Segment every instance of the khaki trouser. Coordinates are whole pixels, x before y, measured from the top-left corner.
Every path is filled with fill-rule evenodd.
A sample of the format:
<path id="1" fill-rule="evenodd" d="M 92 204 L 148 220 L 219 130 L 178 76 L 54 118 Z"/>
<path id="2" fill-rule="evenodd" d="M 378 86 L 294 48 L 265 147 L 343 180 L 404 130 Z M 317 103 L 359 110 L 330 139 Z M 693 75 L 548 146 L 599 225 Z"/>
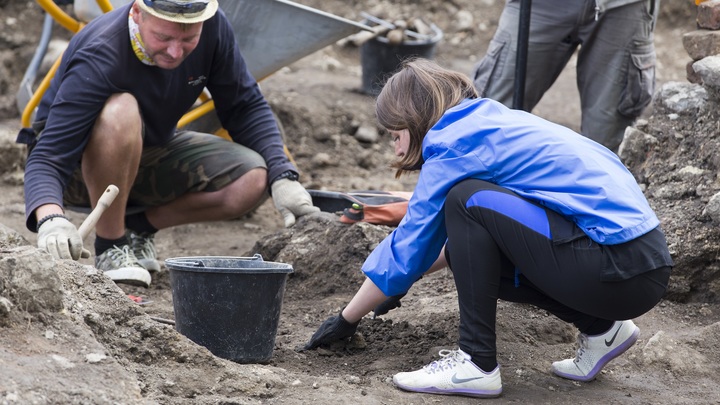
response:
<path id="1" fill-rule="evenodd" d="M 582 116 L 581 133 L 615 151 L 622 140 L 626 126 L 630 126 L 649 104 L 654 93 L 656 56 L 653 41 L 653 33 L 658 7 L 658 0 L 646 0 L 596 13 L 594 0 L 573 1 L 561 0 L 541 0 L 532 2 L 528 49 L 524 110 L 531 111 L 558 77 L 578 47 L 577 82 L 580 96 Z M 492 98 L 512 107 L 514 89 L 520 4 L 520 0 L 509 0 L 501 16 L 496 33 L 489 46 L 486 54 L 476 67 L 474 82 L 482 97 Z"/>

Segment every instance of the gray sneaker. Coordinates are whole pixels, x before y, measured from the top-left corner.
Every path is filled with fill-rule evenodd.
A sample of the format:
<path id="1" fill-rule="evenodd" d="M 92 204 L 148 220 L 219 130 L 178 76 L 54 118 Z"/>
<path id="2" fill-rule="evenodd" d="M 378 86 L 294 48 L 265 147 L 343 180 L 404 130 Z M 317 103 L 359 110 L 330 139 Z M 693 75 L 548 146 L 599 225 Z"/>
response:
<path id="1" fill-rule="evenodd" d="M 149 287 L 151 280 L 151 275 L 145 268 L 141 266 L 128 244 L 121 247 L 115 246 L 95 258 L 95 267 L 103 272 L 115 282 L 119 283 Z"/>
<path id="2" fill-rule="evenodd" d="M 126 235 L 130 243 L 130 246 L 140 265 L 152 273 L 162 270 L 160 264 L 157 260 L 157 256 L 154 241 L 154 234 L 148 233 L 137 233 L 128 229 Z"/>

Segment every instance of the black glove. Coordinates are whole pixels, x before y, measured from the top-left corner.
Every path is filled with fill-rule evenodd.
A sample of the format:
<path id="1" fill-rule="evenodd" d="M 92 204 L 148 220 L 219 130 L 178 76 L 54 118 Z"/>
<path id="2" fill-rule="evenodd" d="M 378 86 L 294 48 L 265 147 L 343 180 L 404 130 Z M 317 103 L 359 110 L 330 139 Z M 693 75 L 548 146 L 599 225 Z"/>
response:
<path id="1" fill-rule="evenodd" d="M 313 335 L 308 343 L 304 346 L 303 350 L 307 350 L 314 349 L 322 345 L 326 345 L 339 340 L 353 336 L 360 321 L 358 320 L 355 324 L 347 322 L 342 316 L 342 310 L 339 315 L 328 318 L 318 329 Z"/>
<path id="2" fill-rule="evenodd" d="M 386 314 L 391 310 L 397 308 L 401 307 L 401 300 L 407 293 L 402 293 L 404 294 L 395 295 L 388 298 L 376 307 L 373 312 L 374 312 L 373 319 L 378 316 Z"/>

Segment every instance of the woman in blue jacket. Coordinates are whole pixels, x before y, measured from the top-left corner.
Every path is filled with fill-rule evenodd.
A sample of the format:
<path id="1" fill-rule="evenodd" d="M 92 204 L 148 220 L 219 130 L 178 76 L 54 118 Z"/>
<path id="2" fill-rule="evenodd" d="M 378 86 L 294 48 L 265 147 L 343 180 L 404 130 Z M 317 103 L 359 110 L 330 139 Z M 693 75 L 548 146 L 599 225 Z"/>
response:
<path id="1" fill-rule="evenodd" d="M 570 130 L 523 111 L 512 110 L 493 100 L 478 97 L 471 81 L 462 74 L 447 70 L 428 60 L 409 61 L 389 79 L 377 99 L 376 110 L 379 122 L 392 135 L 398 160 L 394 164 L 398 176 L 407 171 L 421 170 L 407 213 L 397 228 L 372 252 L 362 267 L 367 279 L 350 303 L 336 316 L 325 321 L 306 346 L 307 350 L 353 335 L 361 318 L 390 296 L 403 295 L 424 273 L 450 265 L 456 285 L 460 311 L 459 350 L 441 351 L 442 358 L 417 371 L 400 373 L 392 379 L 399 388 L 411 391 L 488 397 L 499 396 L 502 390 L 500 371 L 496 358 L 496 299 L 532 304 L 579 328 L 577 357 L 552 363 L 552 370 L 557 376 L 582 381 L 593 380 L 605 364 L 628 349 L 637 339 L 640 329 L 631 321 L 654 307 L 665 293 L 673 264 L 658 220 L 631 173 L 611 150 Z"/>

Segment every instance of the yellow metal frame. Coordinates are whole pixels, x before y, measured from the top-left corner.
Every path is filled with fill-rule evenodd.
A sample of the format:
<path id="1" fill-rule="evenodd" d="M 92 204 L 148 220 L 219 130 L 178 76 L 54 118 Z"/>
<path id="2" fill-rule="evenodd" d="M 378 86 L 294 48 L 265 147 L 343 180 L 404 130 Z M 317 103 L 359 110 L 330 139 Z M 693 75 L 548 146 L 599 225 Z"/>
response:
<path id="1" fill-rule="evenodd" d="M 32 96 L 22 113 L 21 120 L 23 127 L 30 127 L 32 114 L 35 109 L 39 104 L 41 98 L 49 86 L 51 80 L 58 68 L 62 54 L 55 62 L 41 82 L 38 88 L 34 91 Z M 85 24 L 75 19 L 66 13 L 52 0 L 37 0 L 38 4 L 62 26 L 73 33 L 77 33 Z M 106 8 L 113 9 L 108 0 L 96 0 L 103 12 L 107 12 Z"/>

